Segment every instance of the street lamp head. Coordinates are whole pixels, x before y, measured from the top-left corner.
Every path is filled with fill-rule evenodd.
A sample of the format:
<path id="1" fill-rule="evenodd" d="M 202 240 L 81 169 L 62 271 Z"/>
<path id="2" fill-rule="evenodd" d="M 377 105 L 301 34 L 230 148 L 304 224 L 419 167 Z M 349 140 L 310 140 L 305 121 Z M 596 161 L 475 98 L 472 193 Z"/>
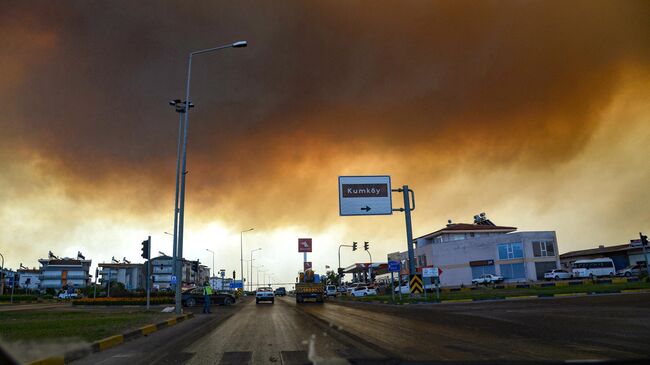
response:
<path id="1" fill-rule="evenodd" d="M 232 45 L 233 48 L 242 48 L 247 47 L 247 41 L 236 41 L 238 42 L 234 42 Z"/>

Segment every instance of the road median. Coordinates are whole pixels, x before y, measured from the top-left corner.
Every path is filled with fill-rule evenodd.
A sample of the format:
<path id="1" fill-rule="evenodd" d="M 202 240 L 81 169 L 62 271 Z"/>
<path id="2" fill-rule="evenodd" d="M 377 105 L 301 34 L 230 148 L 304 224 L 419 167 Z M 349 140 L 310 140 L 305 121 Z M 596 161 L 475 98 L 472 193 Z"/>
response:
<path id="1" fill-rule="evenodd" d="M 418 297 L 410 297 L 405 293 L 401 301 L 395 295 L 395 301 L 388 295 L 361 297 L 351 297 L 347 296 L 339 297 L 337 301 L 342 303 L 349 302 L 366 302 L 379 304 L 398 305 L 434 303 L 455 303 L 497 300 L 519 300 L 545 298 L 582 296 L 607 294 L 638 293 L 650 292 L 650 283 L 644 282 L 626 282 L 613 283 L 584 283 L 580 282 L 572 285 L 557 285 L 536 286 L 530 285 L 515 287 L 503 287 L 499 286 L 478 288 L 458 288 L 459 290 L 441 292 L 439 301 L 436 301 L 435 293 L 427 293 L 426 299 L 421 293 Z"/>
<path id="2" fill-rule="evenodd" d="M 146 325 L 130 331 L 120 334 L 111 336 L 95 341 L 91 345 L 84 348 L 66 352 L 63 356 L 60 355 L 47 357 L 27 363 L 30 365 L 54 365 L 65 364 L 84 357 L 90 354 L 107 350 L 128 341 L 141 337 L 145 337 L 155 332 L 187 320 L 194 317 L 194 313 L 189 313 L 157 323 Z"/>

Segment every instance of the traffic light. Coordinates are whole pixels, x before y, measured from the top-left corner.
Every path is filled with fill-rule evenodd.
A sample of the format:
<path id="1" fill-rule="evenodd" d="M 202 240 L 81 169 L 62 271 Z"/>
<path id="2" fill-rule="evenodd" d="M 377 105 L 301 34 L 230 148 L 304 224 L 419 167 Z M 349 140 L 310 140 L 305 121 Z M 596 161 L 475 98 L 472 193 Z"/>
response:
<path id="1" fill-rule="evenodd" d="M 198 261 L 193 261 L 192 264 L 192 269 L 194 272 L 198 272 L 199 261 L 197 260 Z"/>
<path id="2" fill-rule="evenodd" d="M 648 245 L 648 239 L 647 235 L 645 235 L 640 232 L 640 238 L 642 246 L 644 246 Z"/>
<path id="3" fill-rule="evenodd" d="M 149 259 L 149 240 L 146 240 L 142 242 L 142 252 L 141 257 L 147 259 Z"/>
<path id="4" fill-rule="evenodd" d="M 343 275 L 343 269 L 342 268 L 338 268 L 338 275 Z"/>
<path id="5" fill-rule="evenodd" d="M 232 274 L 233 280 L 236 280 L 236 270 L 233 270 L 233 276 Z"/>
<path id="6" fill-rule="evenodd" d="M 357 250 L 357 242 L 353 242 L 353 245 L 352 250 L 355 251 Z"/>
<path id="7" fill-rule="evenodd" d="M 366 250 L 366 252 L 369 248 L 369 242 L 364 242 L 364 250 Z"/>

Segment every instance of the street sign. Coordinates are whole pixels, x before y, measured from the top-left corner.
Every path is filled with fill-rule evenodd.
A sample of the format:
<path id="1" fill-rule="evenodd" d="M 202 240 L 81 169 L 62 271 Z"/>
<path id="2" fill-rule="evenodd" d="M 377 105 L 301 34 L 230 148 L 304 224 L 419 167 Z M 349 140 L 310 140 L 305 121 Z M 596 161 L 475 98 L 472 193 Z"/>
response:
<path id="1" fill-rule="evenodd" d="M 409 282 L 410 292 L 412 294 L 419 293 L 423 293 L 423 285 L 422 278 L 420 274 L 414 274 L 413 276 L 412 274 Z"/>
<path id="2" fill-rule="evenodd" d="M 243 289 L 243 284 L 241 280 L 235 280 L 229 284 L 230 289 Z"/>
<path id="3" fill-rule="evenodd" d="M 339 212 L 341 216 L 370 215 L 392 215 L 392 204 L 391 183 L 390 176 L 339 176 Z"/>
<path id="4" fill-rule="evenodd" d="M 177 278 L 174 274 L 173 276 L 172 274 L 170 282 L 173 286 L 174 285 L 177 283 Z"/>
<path id="5" fill-rule="evenodd" d="M 298 241 L 298 252 L 312 252 L 312 239 L 310 238 L 299 238 Z"/>
<path id="6" fill-rule="evenodd" d="M 431 277 L 435 277 L 437 274 L 437 269 L 434 270 L 434 268 L 422 268 L 422 276 L 425 278 Z"/>
<path id="7" fill-rule="evenodd" d="M 307 269 L 312 269 L 312 262 L 306 261 L 304 263 L 304 271 L 309 270 Z"/>
<path id="8" fill-rule="evenodd" d="M 432 278 L 439 277 L 442 272 L 442 271 L 440 268 L 436 267 L 433 267 L 429 268 L 422 268 L 422 273 L 423 277 L 428 278 L 426 277 Z"/>
<path id="9" fill-rule="evenodd" d="M 389 261 L 388 264 L 389 272 L 399 272 L 400 270 L 400 262 L 398 261 Z"/>

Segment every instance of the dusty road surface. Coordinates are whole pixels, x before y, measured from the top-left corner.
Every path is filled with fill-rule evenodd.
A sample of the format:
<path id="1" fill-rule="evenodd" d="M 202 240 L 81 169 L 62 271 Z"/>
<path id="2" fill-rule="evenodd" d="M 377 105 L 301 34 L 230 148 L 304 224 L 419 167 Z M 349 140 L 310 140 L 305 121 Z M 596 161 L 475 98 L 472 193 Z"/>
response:
<path id="1" fill-rule="evenodd" d="M 308 303 L 297 305 L 291 297 L 277 298 L 275 304 L 257 304 L 248 298 L 234 306 L 216 310 L 216 314 L 209 315 L 197 314 L 196 318 L 171 328 L 91 356 L 74 363 L 105 364 L 303 364 L 313 360 L 350 360 L 354 363 L 376 363 L 397 364 L 403 361 L 533 360 L 636 359 L 650 358 L 650 294 L 629 294 L 565 298 L 424 305 L 394 306 L 370 304 L 329 302 L 324 304 Z"/>
<path id="2" fill-rule="evenodd" d="M 382 348 L 389 349 L 402 359 L 417 360 L 561 360 L 650 358 L 650 294 L 625 294 L 581 297 L 462 303 L 442 305 L 417 305 L 399 306 L 353 303 L 344 305 L 329 303 L 323 306 L 303 306 L 305 312 L 330 323 L 342 327 L 344 331 L 362 336 Z"/>

